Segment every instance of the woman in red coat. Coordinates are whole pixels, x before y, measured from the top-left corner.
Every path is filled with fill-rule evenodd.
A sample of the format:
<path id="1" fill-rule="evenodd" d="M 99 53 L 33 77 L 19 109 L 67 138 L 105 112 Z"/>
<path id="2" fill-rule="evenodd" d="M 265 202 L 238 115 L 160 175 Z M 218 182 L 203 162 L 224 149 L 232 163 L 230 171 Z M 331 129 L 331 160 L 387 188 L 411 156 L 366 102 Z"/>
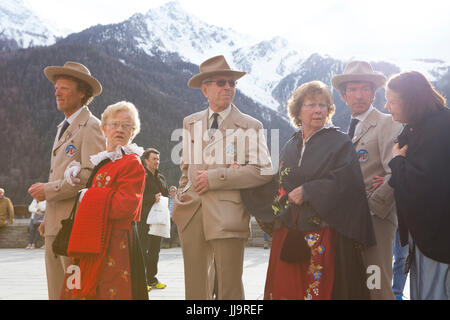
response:
<path id="1" fill-rule="evenodd" d="M 102 115 L 101 128 L 107 141 L 107 150 L 91 157 L 91 161 L 95 166 L 86 188 L 81 190 L 80 201 L 76 214 L 68 249 L 69 256 L 73 257 L 73 264 L 69 269 L 69 273 L 62 289 L 62 299 L 148 299 L 141 253 L 135 230 L 134 222 L 139 221 L 145 180 L 145 172 L 140 159 L 144 149 L 131 142 L 140 130 L 138 111 L 132 103 L 123 101 L 107 107 Z M 79 166 L 71 163 L 65 175 L 69 183 L 76 183 Z"/>

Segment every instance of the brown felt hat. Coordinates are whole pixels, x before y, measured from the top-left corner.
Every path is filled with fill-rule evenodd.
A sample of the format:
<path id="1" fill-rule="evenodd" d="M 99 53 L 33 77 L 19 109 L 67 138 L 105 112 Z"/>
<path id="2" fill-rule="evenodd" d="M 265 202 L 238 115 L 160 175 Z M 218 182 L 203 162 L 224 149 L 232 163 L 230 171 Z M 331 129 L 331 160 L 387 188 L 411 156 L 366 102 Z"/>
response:
<path id="1" fill-rule="evenodd" d="M 83 81 L 90 85 L 93 91 L 93 96 L 99 95 L 102 91 L 102 87 L 99 81 L 91 75 L 89 69 L 80 63 L 68 61 L 62 66 L 49 66 L 44 69 L 44 73 L 47 78 L 53 83 L 55 83 L 55 76 L 66 75 L 71 76 Z"/>
<path id="2" fill-rule="evenodd" d="M 220 55 L 211 58 L 203 62 L 200 66 L 200 73 L 192 77 L 188 82 L 188 86 L 191 88 L 201 88 L 203 81 L 208 78 L 214 75 L 221 75 L 234 76 L 235 80 L 239 79 L 246 74 L 246 72 L 240 71 L 232 70 L 226 61 L 224 55 Z"/>

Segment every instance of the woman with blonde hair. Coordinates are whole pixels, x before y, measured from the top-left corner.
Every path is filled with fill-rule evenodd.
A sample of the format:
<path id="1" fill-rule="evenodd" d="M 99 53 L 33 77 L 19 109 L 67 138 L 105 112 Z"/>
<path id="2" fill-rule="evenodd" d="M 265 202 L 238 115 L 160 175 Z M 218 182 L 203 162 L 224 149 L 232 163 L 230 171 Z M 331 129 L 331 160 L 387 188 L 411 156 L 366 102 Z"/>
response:
<path id="1" fill-rule="evenodd" d="M 139 221 L 145 180 L 145 172 L 140 159 L 144 150 L 131 142 L 140 130 L 139 112 L 131 102 L 121 101 L 106 108 L 102 115 L 101 128 L 107 142 L 107 150 L 91 157 L 91 161 L 95 166 L 86 188 L 81 191 L 79 206 L 77 210 L 67 253 L 73 258 L 73 264 L 80 268 L 81 282 L 77 285 L 69 282 L 65 283 L 62 292 L 62 299 L 148 299 L 143 262 L 138 240 L 135 222 Z M 69 184 L 77 183 L 77 165 L 72 164 L 67 168 L 65 176 Z"/>
<path id="2" fill-rule="evenodd" d="M 332 125 L 331 118 L 335 109 L 331 93 L 327 86 L 319 81 L 312 81 L 304 84 L 297 88 L 288 102 L 287 109 L 293 125 L 299 129 L 286 144 L 281 153 L 279 171 L 279 191 L 273 202 L 274 218 L 274 227 L 271 250 L 265 288 L 264 299 L 306 299 L 310 300 L 323 299 L 368 299 L 368 293 L 360 247 L 375 244 L 374 234 L 362 176 L 357 156 L 349 137 Z"/>

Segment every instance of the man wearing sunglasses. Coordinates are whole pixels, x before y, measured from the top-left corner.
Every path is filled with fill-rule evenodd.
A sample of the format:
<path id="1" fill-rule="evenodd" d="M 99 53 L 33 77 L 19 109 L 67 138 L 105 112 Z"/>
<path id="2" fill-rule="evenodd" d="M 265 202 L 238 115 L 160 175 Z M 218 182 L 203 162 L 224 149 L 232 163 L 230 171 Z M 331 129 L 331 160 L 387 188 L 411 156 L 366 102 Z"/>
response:
<path id="1" fill-rule="evenodd" d="M 260 132 L 263 128 L 261 122 L 241 112 L 233 104 L 237 80 L 246 74 L 245 72 L 232 70 L 223 56 L 217 56 L 207 60 L 200 65 L 200 73 L 191 78 L 188 83 L 189 88 L 200 89 L 210 105 L 207 109 L 193 114 L 183 120 L 183 153 L 181 163 L 182 172 L 173 210 L 173 220 L 177 225 L 183 253 L 185 276 L 185 299 L 206 300 L 212 299 L 215 276 L 217 281 L 216 299 L 245 299 L 242 278 L 245 240 L 250 236 L 249 223 L 250 217 L 244 208 L 239 189 L 250 188 L 264 184 L 270 180 L 272 176 L 264 170 L 271 167 L 271 162 L 264 136 L 247 143 L 240 149 L 241 137 Z"/>

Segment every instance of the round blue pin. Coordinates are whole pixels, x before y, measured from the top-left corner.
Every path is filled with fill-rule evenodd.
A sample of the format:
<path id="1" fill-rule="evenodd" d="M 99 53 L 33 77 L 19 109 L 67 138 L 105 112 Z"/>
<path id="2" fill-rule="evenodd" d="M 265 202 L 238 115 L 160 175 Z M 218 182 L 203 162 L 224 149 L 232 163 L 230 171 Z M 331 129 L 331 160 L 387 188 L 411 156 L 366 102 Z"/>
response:
<path id="1" fill-rule="evenodd" d="M 367 150 L 363 149 L 362 149 L 358 151 L 357 154 L 359 161 L 360 162 L 367 162 L 369 159 L 369 152 Z"/>
<path id="2" fill-rule="evenodd" d="M 68 145 L 65 149 L 66 156 L 71 157 L 72 157 L 76 154 L 77 150 L 77 148 L 72 144 L 70 145 Z"/>

